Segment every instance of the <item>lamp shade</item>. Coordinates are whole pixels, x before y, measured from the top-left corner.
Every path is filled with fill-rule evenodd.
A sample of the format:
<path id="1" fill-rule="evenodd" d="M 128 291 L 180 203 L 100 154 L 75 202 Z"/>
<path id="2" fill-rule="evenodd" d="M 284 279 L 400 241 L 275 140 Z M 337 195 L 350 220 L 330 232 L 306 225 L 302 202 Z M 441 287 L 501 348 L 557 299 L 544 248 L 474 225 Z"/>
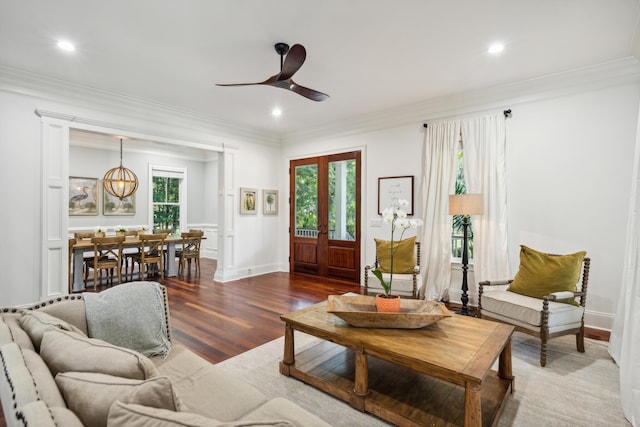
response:
<path id="1" fill-rule="evenodd" d="M 122 165 L 122 137 L 120 140 L 120 165 L 107 171 L 103 179 L 103 187 L 106 192 L 122 201 L 125 198 L 130 196 L 135 193 L 138 187 L 138 179 L 135 173 Z"/>
<path id="2" fill-rule="evenodd" d="M 449 215 L 472 215 L 483 214 L 483 194 L 457 194 L 455 195 L 449 195 Z"/>

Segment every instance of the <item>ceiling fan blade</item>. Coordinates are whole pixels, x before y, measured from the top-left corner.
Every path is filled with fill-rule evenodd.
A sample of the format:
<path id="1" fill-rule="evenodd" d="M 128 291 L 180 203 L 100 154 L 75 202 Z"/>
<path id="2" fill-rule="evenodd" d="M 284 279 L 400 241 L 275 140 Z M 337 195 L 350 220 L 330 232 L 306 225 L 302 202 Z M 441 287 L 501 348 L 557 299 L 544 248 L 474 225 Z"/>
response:
<path id="1" fill-rule="evenodd" d="M 271 85 L 277 81 L 277 75 L 275 75 L 270 77 L 266 80 L 262 82 L 246 83 L 223 84 L 216 84 L 216 86 L 239 86 L 260 85 Z"/>
<path id="2" fill-rule="evenodd" d="M 299 85 L 292 80 L 291 79 L 291 83 L 289 89 L 290 90 L 302 96 L 315 101 L 323 101 L 329 98 L 329 95 L 303 86 Z"/>
<path id="3" fill-rule="evenodd" d="M 306 51 L 304 47 L 299 44 L 294 44 L 289 50 L 285 58 L 281 71 L 277 76 L 277 80 L 287 80 L 291 78 L 300 68 L 303 64 L 306 58 Z"/>

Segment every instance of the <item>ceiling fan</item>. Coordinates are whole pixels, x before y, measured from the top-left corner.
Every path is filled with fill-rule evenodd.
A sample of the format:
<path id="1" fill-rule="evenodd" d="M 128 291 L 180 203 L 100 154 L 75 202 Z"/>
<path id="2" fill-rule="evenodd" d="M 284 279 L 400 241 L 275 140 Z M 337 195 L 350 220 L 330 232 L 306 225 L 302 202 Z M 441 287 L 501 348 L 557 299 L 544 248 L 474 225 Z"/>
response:
<path id="1" fill-rule="evenodd" d="M 276 51 L 280 56 L 280 67 L 281 69 L 279 73 L 270 77 L 263 82 L 251 83 L 223 84 L 215 84 L 218 86 L 237 86 L 260 85 L 268 85 L 289 90 L 309 99 L 316 101 L 323 101 L 330 97 L 327 94 L 299 85 L 292 80 L 292 76 L 300 69 L 304 62 L 306 57 L 306 51 L 303 45 L 295 44 L 290 48 L 288 44 L 284 43 L 276 43 L 274 47 Z"/>

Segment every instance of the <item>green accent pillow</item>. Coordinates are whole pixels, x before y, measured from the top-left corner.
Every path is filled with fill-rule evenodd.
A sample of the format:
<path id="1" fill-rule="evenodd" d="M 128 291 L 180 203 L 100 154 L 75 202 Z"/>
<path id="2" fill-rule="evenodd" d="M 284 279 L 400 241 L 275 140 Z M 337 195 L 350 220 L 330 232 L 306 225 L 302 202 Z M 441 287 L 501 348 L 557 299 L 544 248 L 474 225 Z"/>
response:
<path id="1" fill-rule="evenodd" d="M 582 251 L 567 255 L 552 255 L 537 251 L 521 244 L 519 271 L 507 290 L 532 297 L 541 298 L 554 292 L 566 291 L 575 292 L 577 283 L 580 278 L 583 262 L 586 252 Z M 559 301 L 577 304 L 573 299 Z"/>
<path id="2" fill-rule="evenodd" d="M 393 241 L 394 259 L 393 274 L 409 274 L 413 272 L 416 265 L 415 248 L 415 236 L 399 241 Z M 374 239 L 376 244 L 376 254 L 379 265 L 379 269 L 384 272 L 391 272 L 391 241 Z"/>

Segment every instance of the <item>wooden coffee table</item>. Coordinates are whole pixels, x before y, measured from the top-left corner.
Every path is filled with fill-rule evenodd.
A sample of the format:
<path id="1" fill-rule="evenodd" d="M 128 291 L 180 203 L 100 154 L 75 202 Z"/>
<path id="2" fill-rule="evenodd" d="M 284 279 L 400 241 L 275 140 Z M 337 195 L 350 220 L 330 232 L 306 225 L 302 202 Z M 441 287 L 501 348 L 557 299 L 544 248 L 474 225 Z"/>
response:
<path id="1" fill-rule="evenodd" d="M 511 338 L 514 326 L 458 315 L 447 318 L 421 329 L 379 329 L 351 327 L 343 320 L 326 311 L 326 301 L 282 316 L 285 326 L 284 358 L 280 364 L 280 373 L 291 376 L 350 403 L 356 409 L 370 413 L 400 426 L 495 426 L 510 392 L 514 392 L 511 359 Z M 295 355 L 294 329 L 322 339 L 319 343 Z M 498 359 L 498 372 L 490 369 Z"/>

